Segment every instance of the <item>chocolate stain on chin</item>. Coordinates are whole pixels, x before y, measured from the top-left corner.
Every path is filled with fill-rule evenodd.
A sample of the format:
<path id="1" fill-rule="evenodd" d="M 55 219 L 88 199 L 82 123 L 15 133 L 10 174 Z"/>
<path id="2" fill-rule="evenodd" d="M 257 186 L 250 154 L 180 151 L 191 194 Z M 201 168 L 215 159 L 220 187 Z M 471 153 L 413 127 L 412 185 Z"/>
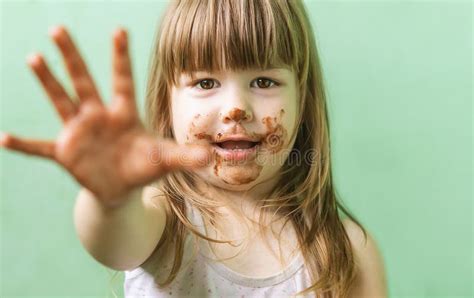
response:
<path id="1" fill-rule="evenodd" d="M 222 158 L 218 155 L 216 155 L 216 162 L 214 166 L 214 172 L 215 176 L 220 178 L 224 183 L 232 185 L 240 185 L 249 183 L 256 180 L 259 176 L 263 166 L 258 164 L 254 162 L 249 163 L 245 165 L 239 166 L 227 164 L 226 166 L 222 166 Z"/>
<path id="2" fill-rule="evenodd" d="M 249 183 L 257 179 L 263 167 L 255 162 L 256 161 L 237 162 L 237 164 L 231 161 L 227 161 L 214 150 L 214 158 L 215 162 L 213 170 L 214 170 L 214 175 L 219 178 L 225 183 L 231 185 L 240 185 Z"/>
<path id="3" fill-rule="evenodd" d="M 232 175 L 228 175 L 226 176 L 230 176 L 230 179 L 223 179 L 223 181 L 229 184 L 240 185 L 249 183 L 257 179 L 263 167 L 264 166 L 254 163 L 253 163 L 250 168 L 244 169 L 237 169 L 234 171 L 228 171 Z"/>

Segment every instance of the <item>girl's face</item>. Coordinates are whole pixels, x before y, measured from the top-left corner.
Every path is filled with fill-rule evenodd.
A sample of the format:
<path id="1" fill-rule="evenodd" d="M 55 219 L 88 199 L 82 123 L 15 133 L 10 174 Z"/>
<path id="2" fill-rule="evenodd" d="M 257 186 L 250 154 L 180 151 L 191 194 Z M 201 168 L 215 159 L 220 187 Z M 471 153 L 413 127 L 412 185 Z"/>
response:
<path id="1" fill-rule="evenodd" d="M 195 170 L 199 176 L 214 185 L 231 190 L 246 190 L 258 183 L 275 176 L 283 164 L 294 143 L 290 138 L 294 130 L 298 104 L 299 100 L 295 73 L 287 68 L 274 68 L 266 70 L 249 70 L 229 71 L 217 73 L 196 72 L 194 81 L 189 75 L 181 75 L 178 85 L 171 88 L 173 132 L 178 144 L 195 143 L 210 143 L 213 147 L 213 160 L 206 167 Z"/>

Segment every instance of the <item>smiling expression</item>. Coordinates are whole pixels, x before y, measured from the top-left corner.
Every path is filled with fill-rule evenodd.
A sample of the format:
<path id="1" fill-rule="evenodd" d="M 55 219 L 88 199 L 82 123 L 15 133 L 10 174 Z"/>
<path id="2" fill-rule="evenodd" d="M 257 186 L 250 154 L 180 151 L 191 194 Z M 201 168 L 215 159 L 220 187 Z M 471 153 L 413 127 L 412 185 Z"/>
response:
<path id="1" fill-rule="evenodd" d="M 294 131 L 298 104 L 298 96 L 295 72 L 285 68 L 274 68 L 266 70 L 242 70 L 211 73 L 205 72 L 194 72 L 194 79 L 187 75 L 181 75 L 178 85 L 171 88 L 172 127 L 175 138 L 179 144 L 194 143 L 208 143 L 213 145 L 213 161 L 206 167 L 195 170 L 198 175 L 212 184 L 228 189 L 237 190 L 247 189 L 259 182 L 272 177 L 279 171 L 294 142 L 290 137 Z M 236 146 L 249 149 L 232 150 Z"/>

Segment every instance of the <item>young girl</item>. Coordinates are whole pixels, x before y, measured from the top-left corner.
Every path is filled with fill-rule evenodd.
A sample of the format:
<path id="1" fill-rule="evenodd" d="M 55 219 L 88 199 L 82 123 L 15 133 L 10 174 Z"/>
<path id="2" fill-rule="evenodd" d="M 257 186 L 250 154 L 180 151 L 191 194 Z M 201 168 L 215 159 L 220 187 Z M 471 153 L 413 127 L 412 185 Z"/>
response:
<path id="1" fill-rule="evenodd" d="M 387 295 L 382 259 L 372 238 L 338 200 L 332 181 L 328 118 L 320 63 L 310 23 L 302 1 L 297 0 L 229 0 L 189 1 L 170 1 L 158 32 L 152 58 L 146 97 L 146 125 L 141 124 L 136 107 L 126 31 L 121 28 L 114 33 L 113 70 L 113 98 L 110 108 L 105 107 L 82 58 L 65 28 L 61 26 L 52 28 L 50 35 L 61 51 L 77 95 L 72 98 L 50 72 L 43 57 L 38 54 L 30 55 L 28 62 L 44 88 L 65 125 L 56 141 L 31 140 L 4 134 L 0 143 L 7 148 L 52 159 L 66 168 L 83 187 L 77 199 L 74 216 L 77 233 L 83 245 L 95 259 L 108 267 L 125 272 L 125 297 L 185 297 L 286 297 L 296 295 L 324 297 L 382 297 Z M 343 211 L 349 218 L 343 219 L 338 211 Z"/>

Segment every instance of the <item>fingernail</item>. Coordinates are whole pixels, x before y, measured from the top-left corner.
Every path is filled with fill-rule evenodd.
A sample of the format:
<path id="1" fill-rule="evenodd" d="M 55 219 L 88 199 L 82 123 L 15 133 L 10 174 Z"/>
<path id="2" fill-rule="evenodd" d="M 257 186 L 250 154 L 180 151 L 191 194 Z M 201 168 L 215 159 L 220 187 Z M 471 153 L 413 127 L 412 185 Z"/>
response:
<path id="1" fill-rule="evenodd" d="M 56 38 L 60 36 L 62 29 L 63 31 L 64 26 L 60 25 L 56 25 L 54 26 L 49 28 L 48 33 L 51 37 Z"/>
<path id="2" fill-rule="evenodd" d="M 114 33 L 117 44 L 118 45 L 120 49 L 124 49 L 126 46 L 127 34 L 124 28 L 118 28 Z"/>
<path id="3" fill-rule="evenodd" d="M 40 54 L 36 53 L 32 53 L 28 54 L 26 58 L 27 62 L 30 66 L 37 66 L 41 62 L 41 58 Z"/>
<path id="4" fill-rule="evenodd" d="M 5 132 L 0 132 L 0 146 L 5 146 L 7 144 L 8 140 L 8 134 L 4 133 Z"/>
<path id="5" fill-rule="evenodd" d="M 124 27 L 120 27 L 119 26 L 118 31 L 123 37 L 126 37 L 127 33 L 127 31 Z"/>

